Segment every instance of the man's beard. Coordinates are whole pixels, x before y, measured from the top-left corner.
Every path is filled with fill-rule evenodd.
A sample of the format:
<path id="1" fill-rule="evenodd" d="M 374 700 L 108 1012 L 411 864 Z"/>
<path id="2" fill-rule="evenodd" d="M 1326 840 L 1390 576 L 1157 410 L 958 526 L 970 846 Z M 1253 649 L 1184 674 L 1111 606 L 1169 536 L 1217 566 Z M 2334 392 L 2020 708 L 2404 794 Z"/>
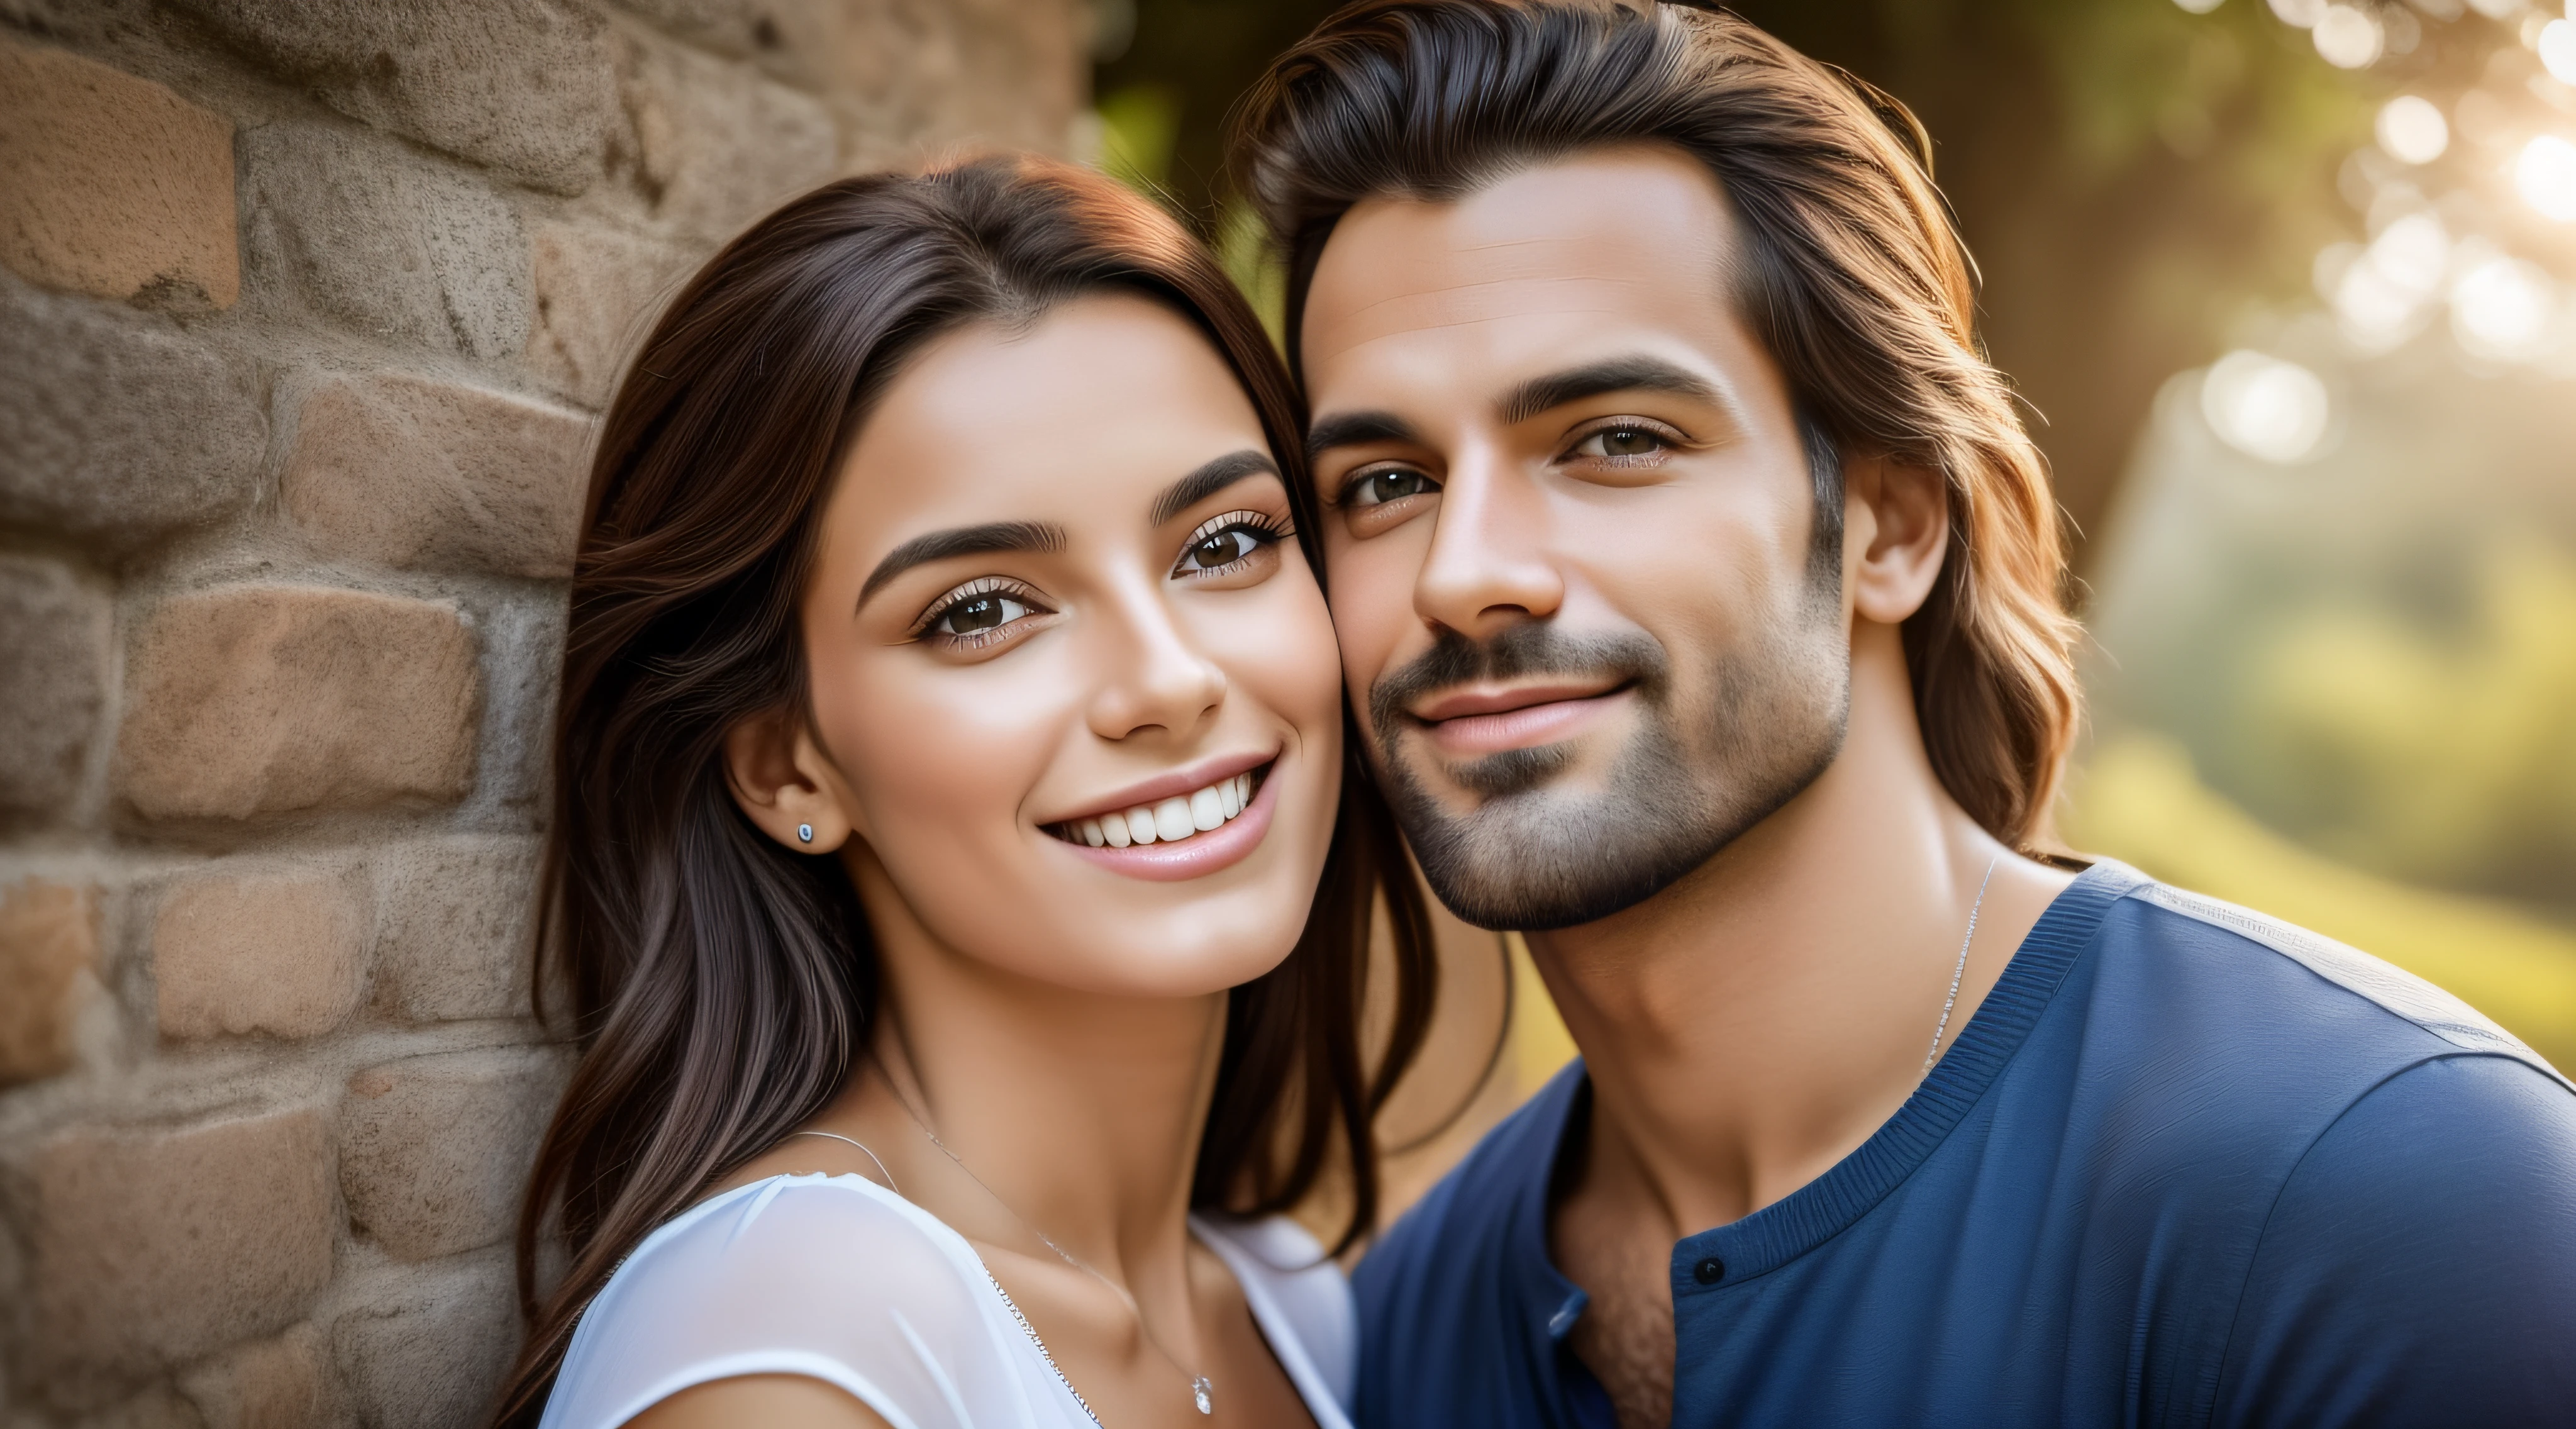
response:
<path id="1" fill-rule="evenodd" d="M 1643 632 L 1571 636 L 1545 620 L 1520 624 L 1479 645 L 1444 629 L 1430 652 L 1380 679 L 1370 691 L 1371 737 L 1395 813 L 1435 893 L 1461 918 L 1482 928 L 1528 930 L 1570 927 L 1607 917 L 1659 893 L 1809 787 L 1838 754 L 1849 719 L 1849 651 L 1836 640 L 1840 602 L 1812 602 L 1716 659 L 1704 687 L 1681 697 L 1664 647 Z M 1549 788 L 1576 757 L 1570 743 L 1509 750 L 1443 768 L 1447 781 L 1478 801 L 1467 813 L 1452 812 L 1422 781 L 1426 736 L 1405 709 L 1425 696 L 1468 680 L 1554 675 L 1631 685 L 1641 720 L 1596 792 Z"/>

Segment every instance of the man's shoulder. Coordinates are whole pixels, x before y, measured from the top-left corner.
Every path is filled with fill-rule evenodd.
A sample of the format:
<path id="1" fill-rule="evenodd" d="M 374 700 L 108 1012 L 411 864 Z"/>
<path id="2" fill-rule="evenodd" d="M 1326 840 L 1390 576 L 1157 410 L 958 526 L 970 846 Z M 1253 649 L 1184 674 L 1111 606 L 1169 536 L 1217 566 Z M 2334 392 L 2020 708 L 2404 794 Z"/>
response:
<path id="1" fill-rule="evenodd" d="M 2455 996 L 2376 957 L 2275 917 L 2137 877 L 2104 914 L 2087 953 L 2094 965 L 2059 1052 L 2074 1064 L 2055 1068 L 2098 1098 L 2078 1123 L 2117 1134 L 2100 1146 L 2104 1166 L 2124 1166 L 2138 1181 L 2177 1194 L 2209 1178 L 2177 1173 L 2181 1167 L 2202 1167 L 2234 1195 L 2257 1195 L 2255 1183 L 2279 1184 L 2313 1142 L 2385 1084 L 2435 1063 L 2466 1060 L 2509 1065 L 2550 1085 L 2576 1120 L 2576 1088 L 2546 1060 Z M 2434 1078 L 2429 1084 L 2468 1121 L 2493 1121 L 2498 1103 L 2481 1094 L 2481 1078 Z"/>
<path id="2" fill-rule="evenodd" d="M 2151 1012 L 2173 1018 L 2177 1035 L 2227 1039 L 2239 1056 L 2285 1069 L 2292 1063 L 2313 1063 L 2312 1051 L 2335 1051 L 2326 1059 L 2372 1081 L 2418 1061 L 2455 1055 L 2509 1057 L 2566 1084 L 2546 1059 L 2470 1005 L 2396 965 L 2275 917 L 2143 878 L 2122 895 L 2099 933 L 2115 994 L 2129 994 L 2132 978 L 2151 978 L 2173 994 L 2147 1003 Z"/>

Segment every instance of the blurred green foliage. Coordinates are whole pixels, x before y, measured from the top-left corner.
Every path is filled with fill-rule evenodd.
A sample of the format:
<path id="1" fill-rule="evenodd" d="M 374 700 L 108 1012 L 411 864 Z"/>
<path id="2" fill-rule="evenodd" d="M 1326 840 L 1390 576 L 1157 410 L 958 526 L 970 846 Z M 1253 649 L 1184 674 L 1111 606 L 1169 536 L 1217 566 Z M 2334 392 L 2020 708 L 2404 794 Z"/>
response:
<path id="1" fill-rule="evenodd" d="M 2318 599 L 2266 614 L 2246 638 L 2244 670 L 2220 722 L 2234 734 L 2226 756 L 2233 782 L 2321 852 L 2435 886 L 2485 889 L 2563 905 L 2576 904 L 2576 638 L 2576 560 L 2530 538 L 2501 537 L 2469 561 L 2466 610 L 2435 620 L 2385 599 Z"/>

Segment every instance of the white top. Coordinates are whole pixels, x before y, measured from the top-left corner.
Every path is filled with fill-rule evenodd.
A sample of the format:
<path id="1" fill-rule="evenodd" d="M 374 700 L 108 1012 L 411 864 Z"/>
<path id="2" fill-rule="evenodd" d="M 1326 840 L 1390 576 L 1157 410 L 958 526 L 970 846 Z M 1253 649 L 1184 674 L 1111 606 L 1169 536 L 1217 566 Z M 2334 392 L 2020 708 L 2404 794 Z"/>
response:
<path id="1" fill-rule="evenodd" d="M 671 1394 L 712 1380 L 754 1374 L 793 1374 L 825 1380 L 859 1399 L 896 1429 L 1093 1429 L 1097 1423 L 967 1240 L 929 1213 L 860 1175 L 775 1176 L 715 1196 L 655 1230 L 620 1266 L 580 1319 L 542 1420 L 541 1429 L 614 1429 Z M 1347 1282 L 1312 1237 L 1286 1218 L 1232 1224 L 1193 1217 L 1190 1228 L 1235 1274 L 1259 1328 L 1320 1429 L 1345 1429 L 1356 1373 L 1356 1312 Z"/>

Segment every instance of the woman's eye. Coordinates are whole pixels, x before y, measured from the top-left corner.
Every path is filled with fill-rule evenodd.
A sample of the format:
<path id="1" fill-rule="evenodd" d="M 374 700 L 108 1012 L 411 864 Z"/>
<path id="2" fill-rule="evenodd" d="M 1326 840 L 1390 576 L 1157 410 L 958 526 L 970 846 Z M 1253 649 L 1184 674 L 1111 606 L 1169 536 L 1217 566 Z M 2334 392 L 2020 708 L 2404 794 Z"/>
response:
<path id="1" fill-rule="evenodd" d="M 1221 569 L 1249 556 L 1259 549 L 1261 542 L 1247 528 L 1227 528 L 1198 542 L 1184 556 L 1184 567 L 1202 570 Z"/>
<path id="2" fill-rule="evenodd" d="M 1006 595 L 989 593 L 964 598 L 950 605 L 930 622 L 929 629 L 937 633 L 953 636 L 966 636 L 995 629 L 1031 614 L 1031 608 L 1024 602 Z"/>
<path id="3" fill-rule="evenodd" d="M 1610 427 L 1594 432 L 1577 445 L 1574 455 L 1610 458 L 1652 455 L 1668 448 L 1671 444 L 1658 433 L 1644 427 Z"/>
<path id="4" fill-rule="evenodd" d="M 1411 469 L 1393 468 L 1366 474 L 1348 486 L 1344 500 L 1346 505 L 1354 507 L 1376 506 L 1437 490 L 1437 486 L 1423 473 Z"/>

